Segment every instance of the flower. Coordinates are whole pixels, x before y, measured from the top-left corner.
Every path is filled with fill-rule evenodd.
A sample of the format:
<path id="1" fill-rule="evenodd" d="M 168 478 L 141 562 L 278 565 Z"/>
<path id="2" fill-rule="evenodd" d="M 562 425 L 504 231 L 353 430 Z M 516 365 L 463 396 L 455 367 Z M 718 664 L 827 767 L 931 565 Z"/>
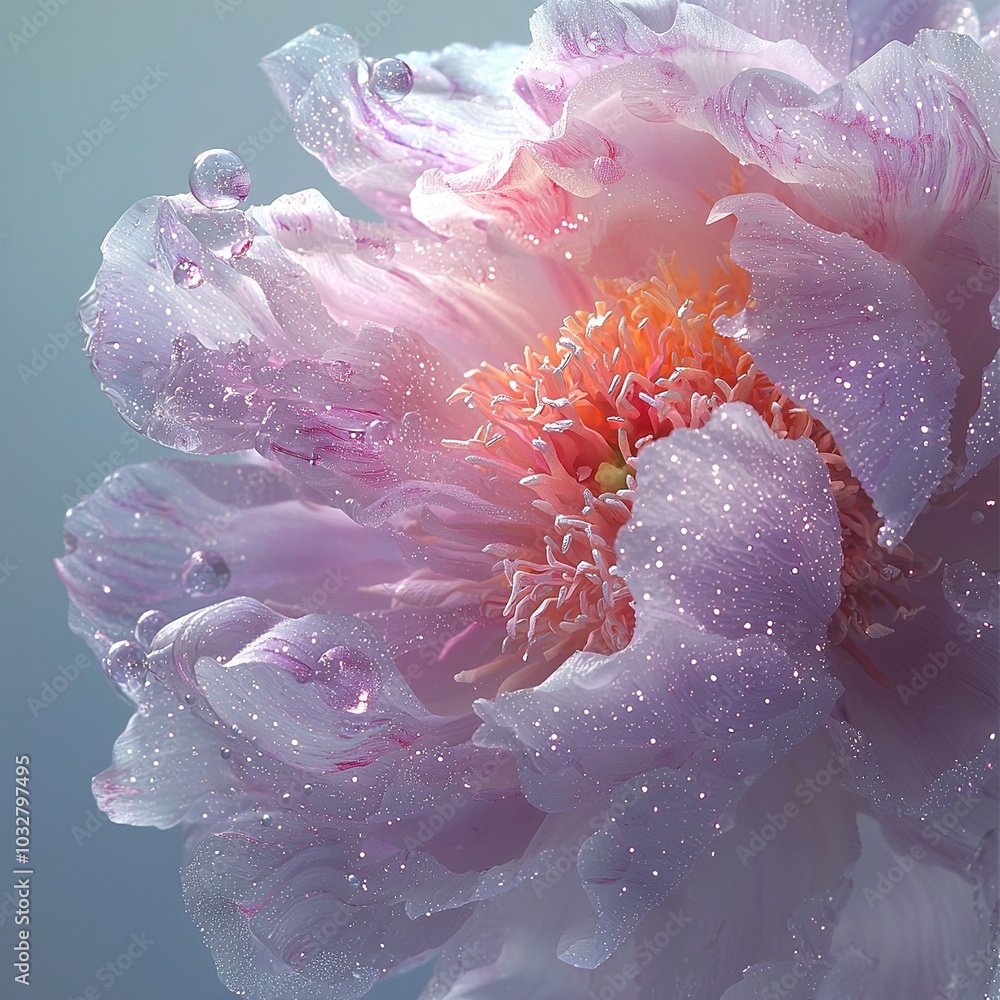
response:
<path id="1" fill-rule="evenodd" d="M 113 821 L 185 830 L 184 896 L 230 990 L 254 998 L 359 997 L 382 979 L 437 957 L 426 999 L 897 997 L 974 996 L 996 987 L 996 559 L 996 392 L 998 113 L 997 29 L 964 5 L 726 0 L 548 0 L 532 19 L 532 46 L 452 47 L 370 64 L 337 28 L 317 27 L 264 60 L 303 145 L 386 222 L 351 222 L 311 190 L 245 212 L 227 206 L 249 178 L 192 176 L 192 195 L 140 201 L 109 233 L 95 287 L 80 307 L 93 369 L 129 424 L 181 452 L 239 457 L 226 465 L 188 459 L 124 468 L 69 514 L 61 573 L 72 597 L 72 619 L 136 710 L 94 792 Z M 217 150 L 198 163 L 229 164 Z"/>

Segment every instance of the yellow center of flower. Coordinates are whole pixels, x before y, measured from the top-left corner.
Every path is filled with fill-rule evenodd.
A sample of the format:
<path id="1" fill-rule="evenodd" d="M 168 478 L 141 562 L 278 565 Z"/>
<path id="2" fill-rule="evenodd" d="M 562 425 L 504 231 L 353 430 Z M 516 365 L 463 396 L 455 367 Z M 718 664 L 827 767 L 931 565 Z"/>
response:
<path id="1" fill-rule="evenodd" d="M 832 641 L 880 634 L 873 617 L 875 606 L 889 601 L 897 616 L 913 611 L 896 593 L 902 572 L 876 542 L 881 521 L 826 428 L 758 371 L 752 357 L 732 340 L 716 334 L 715 320 L 741 312 L 751 295 L 748 275 L 723 261 L 707 285 L 680 273 L 673 263 L 661 266 L 661 276 L 634 282 L 601 282 L 602 302 L 567 319 L 557 338 L 543 338 L 541 350 L 525 349 L 524 362 L 499 368 L 483 364 L 452 397 L 476 408 L 486 420 L 472 440 L 458 443 L 487 474 L 519 484 L 534 493 L 533 505 L 546 516 L 546 528 L 528 549 L 493 546 L 498 563 L 489 604 L 502 607 L 508 633 L 502 657 L 458 677 L 471 682 L 501 672 L 500 691 L 538 684 L 574 651 L 610 653 L 627 646 L 636 625 L 632 595 L 615 565 L 615 537 L 631 513 L 636 487 L 634 458 L 642 446 L 679 428 L 700 428 L 723 402 L 750 404 L 780 438 L 811 438 L 828 468 L 843 528 L 843 598 L 830 630 Z"/>

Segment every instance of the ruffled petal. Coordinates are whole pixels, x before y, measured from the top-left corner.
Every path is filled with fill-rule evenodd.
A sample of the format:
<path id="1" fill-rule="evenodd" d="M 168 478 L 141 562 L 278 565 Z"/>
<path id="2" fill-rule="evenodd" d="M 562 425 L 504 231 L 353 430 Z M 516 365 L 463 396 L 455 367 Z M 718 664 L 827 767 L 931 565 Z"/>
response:
<path id="1" fill-rule="evenodd" d="M 845 234 L 832 234 L 809 225 L 777 201 L 756 195 L 723 200 L 714 211 L 713 220 L 734 212 L 740 219 L 732 245 L 732 258 L 752 274 L 753 302 L 740 316 L 719 321 L 718 328 L 746 345 L 763 371 L 786 393 L 801 402 L 833 432 L 848 463 L 886 522 L 879 535 L 886 545 L 902 539 L 948 468 L 951 411 L 959 378 L 943 332 L 935 321 L 929 304 L 907 271 Z"/>
<path id="2" fill-rule="evenodd" d="M 951 39 L 951 44 L 929 42 L 928 55 L 916 47 L 889 46 L 835 86 L 821 92 L 804 82 L 795 82 L 769 70 L 748 70 L 692 108 L 680 121 L 709 132 L 733 154 L 792 186 L 786 196 L 798 210 L 834 231 L 842 229 L 888 255 L 912 263 L 932 254 L 958 219 L 971 215 L 995 190 L 998 162 L 989 138 L 996 115 L 987 95 L 997 89 L 997 72 L 971 39 Z M 981 223 L 996 231 L 995 211 Z M 991 76 L 986 95 L 980 85 Z"/>
<path id="3" fill-rule="evenodd" d="M 524 50 L 514 45 L 497 45 L 487 51 L 456 44 L 437 54 L 411 53 L 402 57 L 413 71 L 413 90 L 397 104 L 385 101 L 369 87 L 370 70 L 354 39 L 334 26 L 320 24 L 265 58 L 262 66 L 294 122 L 300 143 L 327 166 L 336 180 L 388 218 L 406 225 L 409 217 L 409 195 L 417 179 L 426 169 L 437 168 L 452 172 L 486 160 L 505 143 L 521 136 L 525 125 L 515 111 L 512 89 L 514 69 Z"/>
<path id="4" fill-rule="evenodd" d="M 231 990 L 252 1000 L 354 1000 L 363 996 L 390 970 L 405 970 L 447 941 L 468 917 L 467 911 L 455 910 L 411 918 L 405 912 L 405 901 L 441 877 L 442 868 L 427 855 L 399 851 L 369 832 L 331 829 L 316 815 L 311 826 L 305 817 L 288 816 L 265 827 L 249 818 L 201 842 L 182 874 L 186 906 L 211 948 L 222 981 Z"/>
<path id="5" fill-rule="evenodd" d="M 853 34 L 851 61 L 853 66 L 860 65 L 894 40 L 908 45 L 922 29 L 935 29 L 978 36 L 979 24 L 975 6 L 965 0 L 913 0 L 905 5 L 893 0 L 848 0 L 848 8 Z"/>
<path id="6" fill-rule="evenodd" d="M 390 329 L 401 326 L 417 334 L 450 359 L 459 371 L 488 360 L 498 363 L 521 351 L 526 337 L 538 330 L 555 329 L 591 292 L 589 284 L 563 261 L 491 248 L 481 232 L 466 233 L 461 241 L 404 233 L 393 227 L 354 222 L 340 215 L 319 192 L 309 190 L 280 198 L 271 205 L 252 210 L 258 226 L 276 239 L 284 249 L 309 274 L 326 309 L 340 325 L 356 330 L 369 321 Z"/>
<path id="7" fill-rule="evenodd" d="M 839 528 L 825 470 L 811 442 L 779 441 L 754 412 L 739 404 L 723 407 L 701 431 L 679 431 L 639 452 L 638 496 L 630 523 L 620 537 L 620 567 L 636 597 L 637 627 L 629 647 L 609 657 L 577 654 L 538 687 L 509 693 L 476 705 L 485 722 L 475 740 L 517 754 L 525 795 L 541 809 L 560 810 L 613 791 L 629 803 L 624 816 L 606 824 L 581 856 L 581 874 L 601 917 L 596 941 L 575 944 L 571 961 L 590 967 L 605 959 L 644 912 L 670 890 L 719 829 L 718 817 L 738 796 L 742 780 L 759 774 L 820 723 L 837 696 L 836 686 L 810 662 L 824 646 L 821 635 L 839 601 Z M 658 850 L 629 854 L 631 831 L 651 822 L 659 828 Z M 649 873 L 660 867 L 670 874 L 661 879 Z M 715 578 L 719 594 L 703 589 Z M 661 825 L 667 815 L 681 828 Z M 699 568 L 694 549 L 709 564 Z"/>
<path id="8" fill-rule="evenodd" d="M 383 605 L 386 600 L 359 588 L 400 578 L 405 569 L 397 547 L 383 533 L 358 526 L 339 510 L 309 502 L 303 490 L 279 468 L 258 464 L 226 465 L 180 461 L 128 466 L 107 479 L 98 491 L 68 513 L 66 524 L 67 553 L 56 565 L 81 618 L 76 624 L 80 633 L 102 656 L 112 642 L 134 638 L 137 618 L 153 609 L 167 622 L 222 598 L 245 595 L 298 614 L 319 611 L 350 613 Z"/>

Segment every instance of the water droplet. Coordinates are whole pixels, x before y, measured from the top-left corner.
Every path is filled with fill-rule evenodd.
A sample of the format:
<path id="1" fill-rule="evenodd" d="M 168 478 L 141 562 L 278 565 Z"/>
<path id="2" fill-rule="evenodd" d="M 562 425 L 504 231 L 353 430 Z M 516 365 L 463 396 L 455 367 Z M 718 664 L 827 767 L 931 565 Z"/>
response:
<path id="1" fill-rule="evenodd" d="M 604 186 L 610 186 L 622 180 L 626 172 L 620 161 L 611 157 L 604 156 L 594 159 L 593 166 L 595 180 Z"/>
<path id="2" fill-rule="evenodd" d="M 153 609 L 145 612 L 140 616 L 135 625 L 135 637 L 140 646 L 147 652 L 151 649 L 153 641 L 157 633 L 171 621 L 170 616 L 161 611 Z"/>
<path id="3" fill-rule="evenodd" d="M 314 676 L 315 681 L 328 687 L 326 698 L 331 707 L 355 714 L 364 714 L 381 692 L 381 681 L 371 661 L 360 651 L 341 645 L 329 649 L 319 658 Z"/>
<path id="4" fill-rule="evenodd" d="M 183 584 L 188 594 L 192 596 L 214 596 L 223 590 L 229 583 L 231 576 L 230 571 L 224 559 L 219 553 L 209 550 L 196 550 L 188 559 L 182 574 Z"/>
<path id="5" fill-rule="evenodd" d="M 381 264 L 387 263 L 395 256 L 397 248 L 392 239 L 363 236 L 356 239 L 356 244 L 359 254 L 374 263 Z"/>
<path id="6" fill-rule="evenodd" d="M 391 57 L 378 60 L 371 68 L 368 84 L 372 93 L 388 103 L 396 103 L 410 94 L 415 83 L 411 66 L 399 59 Z"/>
<path id="7" fill-rule="evenodd" d="M 252 236 L 247 236 L 242 238 L 233 244 L 230 250 L 232 258 L 239 258 L 245 255 L 251 248 L 253 244 L 253 240 Z"/>
<path id="8" fill-rule="evenodd" d="M 272 817 L 267 813 L 263 813 L 260 820 L 262 826 L 266 827 L 270 827 L 272 823 Z"/>
<path id="9" fill-rule="evenodd" d="M 231 748 L 227 747 L 222 747 L 220 750 L 220 755 L 223 760 L 229 760 L 232 754 Z"/>
<path id="10" fill-rule="evenodd" d="M 281 801 L 284 806 L 290 804 L 292 797 L 290 793 L 286 792 L 281 795 Z"/>
<path id="11" fill-rule="evenodd" d="M 205 280 L 204 274 L 199 266 L 193 262 L 183 258 L 175 267 L 173 273 L 173 280 L 177 286 L 187 289 L 194 289 L 203 284 Z"/>
<path id="12" fill-rule="evenodd" d="M 65 553 L 67 555 L 71 555 L 76 552 L 78 545 L 78 540 L 75 534 L 67 529 L 64 529 L 63 534 L 63 538 Z"/>
<path id="13" fill-rule="evenodd" d="M 347 880 L 349 884 L 354 885 L 358 884 L 359 881 L 357 876 L 352 873 L 347 876 Z"/>
<path id="14" fill-rule="evenodd" d="M 599 32 L 593 31 L 588 36 L 586 40 L 586 47 L 591 53 L 596 53 L 604 50 L 605 46 L 603 38 Z"/>
<path id="15" fill-rule="evenodd" d="M 104 659 L 104 667 L 110 678 L 118 685 L 127 688 L 132 688 L 141 684 L 145 677 L 147 670 L 147 662 L 143 651 L 135 642 L 123 640 L 113 644 L 109 649 Z"/>
<path id="16" fill-rule="evenodd" d="M 313 785 L 307 783 L 303 785 L 302 791 L 304 795 L 309 796 L 313 794 L 314 789 Z"/>
<path id="17" fill-rule="evenodd" d="M 204 247 L 220 260 L 229 260 L 241 258 L 251 249 L 256 232 L 256 225 L 247 213 L 237 210 L 215 210 L 191 213 L 185 222 L 188 229 Z"/>
<path id="18" fill-rule="evenodd" d="M 184 696 L 184 700 L 188 705 L 193 704 L 195 700 L 195 696 L 192 692 L 187 692 Z"/>
<path id="19" fill-rule="evenodd" d="M 197 155 L 189 174 L 189 184 L 191 192 L 200 203 L 210 209 L 233 209 L 245 200 L 249 194 L 251 183 L 250 172 L 244 161 L 234 152 L 224 149 L 212 149 Z"/>
<path id="20" fill-rule="evenodd" d="M 981 511 L 974 511 L 971 516 L 971 520 L 974 525 L 978 525 L 982 524 L 985 520 L 985 514 Z"/>

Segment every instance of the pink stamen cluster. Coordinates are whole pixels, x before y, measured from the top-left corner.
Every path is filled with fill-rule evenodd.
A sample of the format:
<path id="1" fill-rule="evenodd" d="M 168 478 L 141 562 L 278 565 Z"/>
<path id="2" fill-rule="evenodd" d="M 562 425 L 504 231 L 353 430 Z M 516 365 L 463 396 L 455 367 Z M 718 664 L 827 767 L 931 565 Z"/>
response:
<path id="1" fill-rule="evenodd" d="M 898 594 L 898 581 L 906 576 L 876 543 L 881 520 L 826 429 L 757 370 L 753 358 L 734 341 L 715 333 L 715 320 L 741 311 L 750 296 L 748 275 L 724 261 L 706 289 L 693 277 L 681 276 L 672 264 L 661 267 L 662 275 L 645 281 L 602 283 L 605 300 L 568 318 L 556 339 L 544 338 L 541 352 L 526 348 L 523 363 L 498 368 L 483 364 L 453 396 L 476 408 L 486 420 L 472 441 L 448 443 L 468 449 L 470 459 L 491 476 L 509 479 L 535 493 L 534 506 L 552 520 L 533 546 L 520 552 L 498 545 L 489 550 L 498 557 L 496 583 L 506 590 L 507 639 L 502 657 L 458 677 L 469 682 L 503 671 L 502 691 L 539 683 L 575 651 L 614 652 L 628 644 L 636 624 L 632 597 L 615 564 L 615 537 L 630 515 L 636 487 L 634 458 L 642 446 L 679 428 L 700 428 L 723 402 L 742 402 L 754 408 L 780 438 L 812 438 L 827 466 L 843 529 L 843 600 L 831 626 L 832 641 L 886 634 L 886 627 L 874 624 L 875 607 L 895 602 L 896 618 L 914 611 Z"/>

